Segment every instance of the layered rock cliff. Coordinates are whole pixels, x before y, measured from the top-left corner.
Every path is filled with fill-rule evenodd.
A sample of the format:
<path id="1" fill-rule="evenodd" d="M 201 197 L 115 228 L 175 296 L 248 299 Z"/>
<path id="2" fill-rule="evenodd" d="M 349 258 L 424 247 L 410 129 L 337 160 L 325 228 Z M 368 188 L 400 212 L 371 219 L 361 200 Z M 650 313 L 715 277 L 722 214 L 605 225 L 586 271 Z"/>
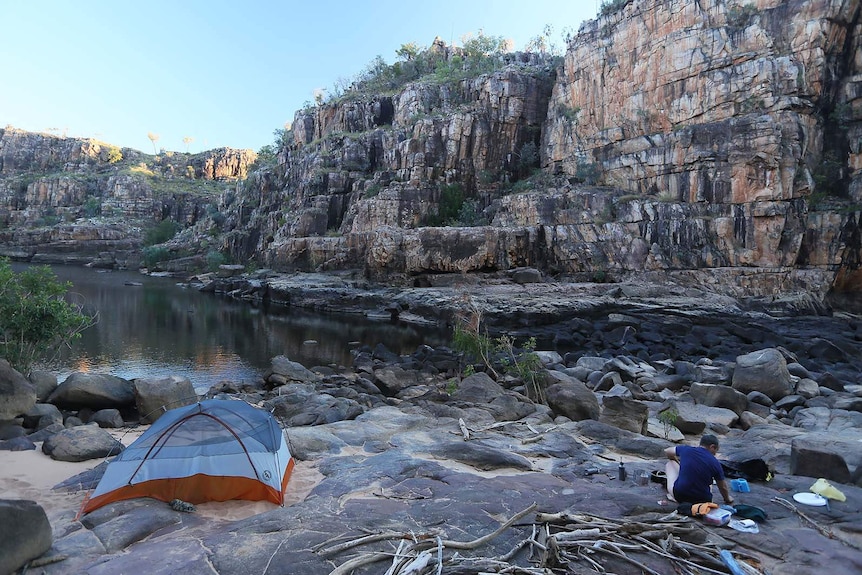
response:
<path id="1" fill-rule="evenodd" d="M 155 156 L 89 139 L 70 138 L 27 132 L 8 127 L 0 130 L 0 255 L 43 263 L 76 263 L 110 267 L 137 267 L 141 260 L 141 250 L 147 230 L 168 218 L 185 225 L 193 225 L 214 208 L 218 196 L 229 183 L 245 177 L 257 154 L 248 150 L 218 149 L 199 154 L 163 153 Z"/>
<path id="2" fill-rule="evenodd" d="M 245 197 L 229 196 L 223 204 L 232 232 L 227 246 L 236 255 L 279 269 L 362 267 L 370 276 L 414 276 L 500 270 L 529 265 L 576 279 L 619 278 L 637 274 L 705 285 L 736 295 L 758 295 L 804 290 L 822 298 L 829 289 L 859 290 L 860 120 L 859 2 L 813 0 L 741 2 L 632 0 L 588 23 L 570 40 L 562 66 L 552 70 L 539 61 L 514 58 L 503 70 L 451 85 L 419 80 L 391 95 L 345 100 L 297 113 L 291 139 L 281 147 L 278 167 L 258 178 Z M 455 185 L 479 215 L 472 221 L 439 225 L 448 190 Z M 521 159 L 531 142 L 537 143 L 542 172 L 532 175 Z"/>
<path id="3" fill-rule="evenodd" d="M 500 55 L 493 71 L 459 77 L 435 72 L 377 91 L 357 91 L 297 113 L 292 128 L 277 145 L 277 160 L 221 194 L 217 213 L 177 215 L 194 231 L 169 244 L 175 252 L 199 251 L 214 238 L 233 259 L 283 271 L 361 269 L 368 277 L 427 286 L 449 273 L 504 272 L 528 265 L 563 280 L 614 280 L 635 276 L 703 286 L 734 296 L 806 291 L 821 299 L 830 291 L 860 291 L 862 174 L 862 72 L 859 0 L 627 0 L 616 0 L 569 39 L 562 62 L 541 54 Z M 38 187 L 16 195 L 5 189 L 2 205 L 80 201 L 87 194 L 71 184 L 57 182 L 51 190 Z M 466 55 L 437 41 L 429 50 L 448 72 L 465 64 Z M 73 163 L 88 155 L 82 151 L 63 155 Z M 12 166 L 25 155 L 2 152 Z M 29 161 L 50 164 L 50 154 Z"/>

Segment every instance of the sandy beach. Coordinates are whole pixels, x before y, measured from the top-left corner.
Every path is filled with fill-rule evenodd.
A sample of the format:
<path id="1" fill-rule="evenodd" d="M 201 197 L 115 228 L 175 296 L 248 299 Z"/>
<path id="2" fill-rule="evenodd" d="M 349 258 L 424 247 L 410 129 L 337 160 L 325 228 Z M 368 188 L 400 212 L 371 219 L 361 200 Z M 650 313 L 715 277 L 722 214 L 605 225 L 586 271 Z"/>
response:
<path id="1" fill-rule="evenodd" d="M 69 462 L 57 461 L 41 452 L 41 443 L 37 443 L 37 450 L 11 452 L 0 450 L 0 498 L 33 500 L 43 507 L 56 533 L 61 524 L 73 520 L 86 496 L 86 491 L 53 490 L 54 486 L 78 474 L 92 469 L 103 462 L 102 458 L 80 462 Z M 198 515 L 219 520 L 238 520 L 276 508 L 275 504 L 268 502 L 230 501 L 197 504 Z M 303 500 L 319 481 L 321 476 L 311 463 L 297 461 L 292 474 L 285 500 L 285 506 Z M 131 429 L 107 430 L 125 445 L 129 445 L 147 429 L 143 426 Z"/>

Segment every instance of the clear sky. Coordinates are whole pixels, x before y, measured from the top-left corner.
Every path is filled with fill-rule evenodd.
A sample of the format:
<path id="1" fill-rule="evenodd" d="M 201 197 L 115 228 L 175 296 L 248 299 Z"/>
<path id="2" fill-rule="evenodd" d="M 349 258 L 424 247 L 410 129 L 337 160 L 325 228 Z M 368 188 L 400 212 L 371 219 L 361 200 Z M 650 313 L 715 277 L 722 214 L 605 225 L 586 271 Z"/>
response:
<path id="1" fill-rule="evenodd" d="M 465 35 L 478 32 L 511 39 L 517 51 L 551 24 L 554 42 L 564 50 L 563 31 L 576 32 L 584 20 L 595 18 L 601 0 L 376 0 L 372 2 L 260 0 L 149 0 L 141 3 L 124 0 L 0 0 L 0 126 L 10 125 L 24 130 L 93 138 L 146 152 L 154 149 L 148 133 L 158 134 L 157 148 L 186 152 L 185 137 L 194 138 L 187 150 L 194 152 L 221 146 L 257 149 L 274 141 L 273 132 L 292 120 L 295 112 L 314 99 L 315 90 L 332 88 L 338 79 L 352 79 L 379 54 L 388 64 L 396 61 L 396 49 L 410 41 L 427 48 L 436 36 L 457 45 Z"/>

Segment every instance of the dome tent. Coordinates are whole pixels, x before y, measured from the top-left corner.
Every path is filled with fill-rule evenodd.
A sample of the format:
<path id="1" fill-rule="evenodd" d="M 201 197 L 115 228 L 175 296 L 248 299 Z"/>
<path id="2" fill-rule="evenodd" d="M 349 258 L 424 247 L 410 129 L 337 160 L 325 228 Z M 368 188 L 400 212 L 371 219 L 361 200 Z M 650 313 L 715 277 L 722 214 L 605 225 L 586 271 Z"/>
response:
<path id="1" fill-rule="evenodd" d="M 210 399 L 168 411 L 152 424 L 150 428 L 111 461 L 98 485 L 82 505 L 81 513 L 87 513 L 111 502 L 140 497 L 150 497 L 168 502 L 175 499 L 193 503 L 234 500 L 262 500 L 283 504 L 285 491 L 294 463 L 280 426 L 272 415 L 243 401 Z"/>

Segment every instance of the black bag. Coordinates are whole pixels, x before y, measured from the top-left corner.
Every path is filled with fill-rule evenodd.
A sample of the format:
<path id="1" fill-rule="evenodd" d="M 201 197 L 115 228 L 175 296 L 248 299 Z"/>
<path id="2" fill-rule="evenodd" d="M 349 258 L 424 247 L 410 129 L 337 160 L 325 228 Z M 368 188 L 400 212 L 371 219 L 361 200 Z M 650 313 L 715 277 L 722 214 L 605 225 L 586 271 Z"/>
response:
<path id="1" fill-rule="evenodd" d="M 773 475 L 765 461 L 762 459 L 752 459 L 744 461 L 720 461 L 726 478 L 731 479 L 745 479 L 749 481 L 770 481 Z"/>

